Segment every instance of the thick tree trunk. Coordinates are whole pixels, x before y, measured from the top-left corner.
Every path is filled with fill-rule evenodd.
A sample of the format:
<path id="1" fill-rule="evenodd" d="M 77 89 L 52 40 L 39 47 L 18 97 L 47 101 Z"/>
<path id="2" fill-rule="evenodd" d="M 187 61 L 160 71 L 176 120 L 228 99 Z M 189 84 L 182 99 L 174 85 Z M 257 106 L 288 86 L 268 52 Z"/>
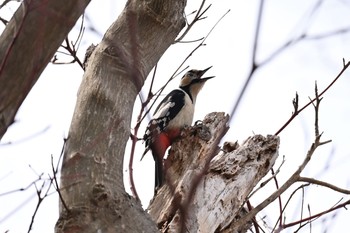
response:
<path id="1" fill-rule="evenodd" d="M 91 0 L 76 0 L 72 1 L 52 0 L 24 0 L 10 21 L 1 35 L 0 40 L 0 138 L 6 133 L 8 127 L 13 123 L 15 115 L 24 100 L 46 66 L 90 1 Z"/>
<path id="2" fill-rule="evenodd" d="M 255 135 L 249 138 L 240 146 L 234 143 L 228 143 L 220 152 L 218 145 L 227 128 L 228 117 L 221 113 L 211 113 L 205 117 L 202 124 L 189 128 L 185 134 L 183 139 L 174 144 L 170 150 L 168 158 L 165 162 L 167 166 L 166 175 L 166 184 L 162 186 L 148 208 L 150 214 L 162 232 L 242 232 L 247 229 L 246 225 L 233 229 L 229 227 L 240 216 L 243 205 L 246 201 L 248 196 L 256 185 L 267 173 L 274 163 L 278 155 L 279 140 L 278 136 L 267 136 Z"/>
<path id="3" fill-rule="evenodd" d="M 107 31 L 102 41 L 94 50 L 89 60 L 79 92 L 76 106 L 64 154 L 61 176 L 61 189 L 60 217 L 56 225 L 56 232 L 157 232 L 156 225 L 136 201 L 125 192 L 123 182 L 123 158 L 126 143 L 130 134 L 130 123 L 134 101 L 144 82 L 147 75 L 165 51 L 173 42 L 185 23 L 183 16 L 185 1 L 159 0 L 130 0 L 116 22 Z"/>

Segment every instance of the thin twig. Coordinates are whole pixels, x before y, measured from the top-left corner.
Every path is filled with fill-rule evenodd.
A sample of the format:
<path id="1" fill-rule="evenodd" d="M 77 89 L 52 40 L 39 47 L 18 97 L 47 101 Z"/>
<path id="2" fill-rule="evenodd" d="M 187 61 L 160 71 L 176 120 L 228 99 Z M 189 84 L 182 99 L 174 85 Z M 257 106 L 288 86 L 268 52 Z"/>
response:
<path id="1" fill-rule="evenodd" d="M 302 189 L 302 190 L 306 187 L 310 185 L 308 184 L 304 184 L 300 186 L 293 191 L 288 198 L 288 199 L 283 208 L 281 213 L 280 214 L 280 215 L 275 224 L 274 227 L 273 227 L 271 232 L 275 232 L 275 229 L 277 228 L 278 224 L 280 228 L 281 224 L 279 224 L 279 219 L 281 219 L 284 212 L 288 205 L 292 199 L 292 197 L 296 194 L 298 190 Z"/>
<path id="2" fill-rule="evenodd" d="M 63 51 L 58 51 L 58 53 L 61 53 L 65 55 L 70 56 L 73 58 L 71 61 L 67 62 L 58 62 L 58 59 L 56 55 L 55 54 L 51 62 L 54 64 L 72 64 L 76 62 L 77 62 L 82 69 L 85 70 L 84 67 L 83 62 L 78 58 L 77 54 L 82 38 L 84 34 L 85 29 L 84 24 L 84 14 L 82 17 L 82 21 L 80 26 L 79 33 L 75 41 L 69 41 L 68 35 L 64 40 L 65 44 L 64 46 L 63 44 L 59 47 L 61 47 L 67 51 L 69 53 L 61 52 Z"/>
<path id="3" fill-rule="evenodd" d="M 27 190 L 34 185 L 39 181 L 42 180 L 42 176 L 44 174 L 41 174 L 41 176 L 40 176 L 35 180 L 31 182 L 31 183 L 26 186 L 25 187 L 12 190 L 5 192 L 0 194 L 0 198 L 2 196 L 5 196 L 16 192 L 25 191 Z"/>
<path id="4" fill-rule="evenodd" d="M 15 141 L 10 141 L 2 143 L 0 143 L 0 146 L 5 146 L 12 145 L 10 146 L 14 145 L 26 142 L 26 141 L 31 140 L 37 137 L 42 135 L 50 129 L 50 126 L 46 126 L 46 127 L 31 134 L 31 135 L 23 137 L 23 138 L 18 139 Z"/>
<path id="5" fill-rule="evenodd" d="M 238 226 L 246 224 L 249 221 L 256 216 L 256 214 L 282 195 L 291 185 L 298 181 L 299 178 L 301 173 L 304 169 L 311 159 L 312 156 L 316 150 L 321 144 L 320 139 L 322 135 L 323 134 L 318 134 L 319 130 L 318 129 L 318 109 L 320 102 L 320 96 L 317 91 L 317 88 L 315 88 L 315 92 L 316 98 L 315 106 L 317 106 L 315 109 L 315 137 L 314 141 L 309 149 L 305 158 L 301 165 L 299 167 L 289 178 L 282 186 L 263 201 L 245 216 L 234 223 L 234 226 Z"/>
<path id="6" fill-rule="evenodd" d="M 9 21 L 1 17 L 0 16 L 0 21 L 6 26 L 7 25 Z"/>
<path id="7" fill-rule="evenodd" d="M 198 10 L 197 9 L 197 13 L 194 18 L 190 24 L 187 23 L 187 27 L 186 29 L 178 39 L 176 39 L 174 43 L 181 42 L 182 40 L 188 33 L 197 21 L 204 19 L 202 17 L 207 10 L 211 7 L 211 3 L 202 13 L 202 10 L 204 6 L 206 0 L 203 0 Z"/>
<path id="8" fill-rule="evenodd" d="M 313 220 L 333 211 L 342 208 L 346 208 L 347 205 L 350 205 L 350 200 L 349 200 L 345 202 L 335 206 L 327 210 L 320 212 L 319 213 L 308 217 L 297 221 L 286 224 L 283 225 L 283 229 L 285 229 L 292 226 L 299 224 L 301 222 L 303 222 Z"/>
<path id="9" fill-rule="evenodd" d="M 280 218 L 279 220 L 281 226 L 282 224 L 282 210 L 283 212 L 282 208 L 283 210 L 282 205 L 282 199 L 280 195 L 278 198 L 279 209 L 280 213 Z M 279 185 L 276 175 L 274 175 L 275 173 L 274 174 L 274 170 L 273 168 L 269 169 L 271 170 L 273 177 L 274 182 L 275 180 L 275 185 L 277 190 L 279 189 Z"/>
<path id="10" fill-rule="evenodd" d="M 61 193 L 57 179 L 57 175 L 58 171 L 59 170 L 55 169 L 53 162 L 53 157 L 51 154 L 51 166 L 53 174 L 52 180 L 54 181 L 54 187 L 58 194 L 61 202 L 64 207 L 69 214 L 70 210 L 67 205 L 63 198 L 63 197 Z"/>
<path id="11" fill-rule="evenodd" d="M 130 188 L 132 193 L 136 200 L 140 200 L 138 195 L 134 181 L 133 174 L 133 164 L 135 152 L 136 144 L 138 140 L 139 140 L 137 136 L 140 125 L 142 121 L 141 118 L 144 111 L 148 104 L 152 98 L 153 94 L 152 93 L 153 81 L 154 83 L 155 76 L 157 69 L 157 65 L 156 63 L 154 70 L 152 78 L 151 83 L 146 101 L 143 101 L 141 93 L 139 93 L 139 97 L 141 102 L 141 108 L 137 118 L 136 125 L 135 125 L 133 133 L 130 134 L 131 139 L 132 143 L 130 152 L 129 165 L 128 170 L 129 168 L 129 176 Z"/>
<path id="12" fill-rule="evenodd" d="M 36 215 L 41 205 L 44 200 L 48 195 L 49 190 L 51 189 L 51 185 L 53 184 L 52 180 L 51 180 L 47 189 L 46 190 L 45 194 L 42 197 L 41 195 L 45 186 L 45 182 L 44 180 L 39 190 L 36 185 L 35 183 L 35 186 L 38 199 L 38 201 L 33 214 L 31 220 L 28 230 L 28 233 L 31 231 L 33 226 Z"/>
<path id="13" fill-rule="evenodd" d="M 297 115 L 305 109 L 311 104 L 315 101 L 316 101 L 316 96 L 315 98 L 311 100 L 300 109 L 297 111 L 293 112 L 292 116 L 288 119 L 284 125 L 275 133 L 275 135 L 279 135 L 294 119 Z M 350 66 L 350 62 L 345 63 L 344 58 L 343 61 L 343 67 L 342 69 L 331 83 L 319 94 L 319 97 L 323 96 L 328 90 L 329 88 L 333 86 L 333 85 L 342 75 L 348 68 Z"/>

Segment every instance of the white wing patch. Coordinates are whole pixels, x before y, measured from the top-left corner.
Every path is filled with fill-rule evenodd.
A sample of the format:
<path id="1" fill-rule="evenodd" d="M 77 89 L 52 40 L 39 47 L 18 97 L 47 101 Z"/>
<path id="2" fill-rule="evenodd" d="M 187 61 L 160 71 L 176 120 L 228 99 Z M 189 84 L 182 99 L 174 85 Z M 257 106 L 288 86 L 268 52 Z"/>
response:
<path id="1" fill-rule="evenodd" d="M 158 110 L 153 117 L 153 119 L 161 118 L 163 117 L 167 117 L 171 114 L 170 113 L 169 109 L 175 106 L 175 102 L 167 102 L 165 103 L 161 106 L 160 106 Z"/>

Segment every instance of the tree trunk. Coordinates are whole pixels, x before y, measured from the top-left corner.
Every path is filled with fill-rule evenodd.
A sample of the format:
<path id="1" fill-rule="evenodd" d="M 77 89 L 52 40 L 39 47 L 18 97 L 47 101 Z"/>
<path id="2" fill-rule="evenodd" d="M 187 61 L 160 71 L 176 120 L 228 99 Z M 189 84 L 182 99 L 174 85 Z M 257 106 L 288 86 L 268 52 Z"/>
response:
<path id="1" fill-rule="evenodd" d="M 15 115 L 24 100 L 46 66 L 90 1 L 91 0 L 76 0 L 72 1 L 52 0 L 24 0 L 10 21 L 1 35 L 0 40 L 0 81 L 1 85 L 0 94 L 0 140 L 6 132 L 8 127 L 13 123 Z"/>
<path id="2" fill-rule="evenodd" d="M 125 192 L 123 182 L 123 161 L 125 146 L 130 134 L 130 123 L 134 101 L 144 82 L 147 75 L 165 51 L 173 42 L 185 23 L 183 15 L 186 1 L 158 0 L 130 0 L 116 22 L 111 25 L 100 44 L 95 48 L 89 60 L 80 89 L 65 149 L 61 175 L 61 186 L 60 191 L 62 199 L 60 203 L 60 217 L 56 225 L 56 232 L 157 232 L 156 225 L 136 201 Z"/>
<path id="3" fill-rule="evenodd" d="M 230 228 L 231 224 L 240 216 L 243 206 L 254 187 L 267 173 L 274 163 L 278 155 L 279 140 L 278 136 L 267 136 L 255 135 L 249 138 L 240 146 L 235 143 L 226 143 L 223 150 L 219 150 L 218 144 L 228 129 L 228 117 L 221 113 L 211 113 L 206 116 L 202 124 L 191 127 L 185 134 L 183 139 L 172 145 L 168 158 L 165 162 L 167 166 L 166 173 L 166 184 L 162 186 L 148 208 L 150 214 L 162 232 L 245 232 L 241 229 L 247 230 L 247 226 L 240 226 L 234 229 Z"/>

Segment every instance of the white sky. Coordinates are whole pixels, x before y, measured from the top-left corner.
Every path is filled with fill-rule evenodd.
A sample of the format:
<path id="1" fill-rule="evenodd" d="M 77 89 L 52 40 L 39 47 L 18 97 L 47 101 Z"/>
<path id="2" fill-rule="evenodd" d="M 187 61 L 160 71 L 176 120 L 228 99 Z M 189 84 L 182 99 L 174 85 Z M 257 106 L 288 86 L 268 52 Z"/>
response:
<path id="1" fill-rule="evenodd" d="M 21 107 L 16 117 L 16 123 L 11 126 L 0 145 L 0 232 L 27 232 L 31 218 L 37 202 L 35 186 L 31 186 L 24 191 L 4 195 L 6 192 L 26 187 L 43 173 L 45 178 L 51 173 L 51 154 L 57 162 L 61 149 L 63 138 L 67 135 L 76 100 L 76 95 L 83 73 L 77 64 L 71 65 L 49 65 L 45 70 Z M 299 94 L 301 107 L 314 95 L 314 84 L 316 80 L 320 91 L 328 85 L 342 68 L 342 58 L 350 59 L 349 33 L 320 40 L 306 40 L 288 48 L 271 61 L 256 71 L 240 106 L 233 119 L 225 140 L 241 141 L 253 133 L 274 134 L 290 116 L 293 110 L 292 101 L 297 90 Z M 228 15 L 219 23 L 206 41 L 206 46 L 199 49 L 186 63 L 191 68 L 202 69 L 214 65 L 208 74 L 217 76 L 208 82 L 199 95 L 194 120 L 202 119 L 208 113 L 214 111 L 230 112 L 250 69 L 252 46 L 257 14 L 257 1 L 238 1 L 222 0 L 207 2 L 213 4 L 207 14 L 208 18 L 198 23 L 184 40 L 193 40 L 205 36 L 222 15 L 230 9 Z M 311 35 L 317 35 L 343 28 L 350 27 L 350 1 L 332 0 L 325 1 L 310 19 L 309 15 L 316 1 L 295 0 L 291 1 L 270 0 L 266 1 L 258 49 L 257 60 L 261 62 L 288 40 L 296 37 L 304 30 Z M 323 180 L 345 188 L 349 188 L 349 175 L 348 168 L 350 164 L 348 134 L 350 130 L 349 115 L 350 79 L 348 70 L 324 97 L 320 109 L 320 130 L 324 131 L 323 140 L 333 139 L 332 143 L 324 146 L 317 151 L 303 175 Z M 283 154 L 286 160 L 278 179 L 281 185 L 302 161 L 313 139 L 313 109 L 309 107 L 281 133 L 280 159 L 275 164 L 280 165 Z M 92 1 L 87 10 L 87 15 L 100 34 L 90 33 L 87 28 L 82 42 L 79 55 L 83 59 L 86 47 L 101 40 L 101 36 L 123 8 L 125 1 Z M 152 156 L 148 154 L 142 162 L 135 156 L 134 172 L 136 187 L 145 208 L 153 194 L 154 173 Z M 159 62 L 155 91 L 162 85 L 197 43 L 177 44 L 169 49 Z M 32 232 L 52 232 L 58 216 L 58 197 L 51 188 L 51 195 L 45 199 L 36 216 Z M 306 192 L 305 205 L 310 204 L 312 214 L 329 208 L 340 200 L 350 198 L 343 195 L 337 195 L 324 188 L 312 186 Z M 347 224 L 350 214 L 342 208 L 332 220 L 333 213 L 323 221 L 319 220 L 313 223 L 313 232 L 321 232 L 325 225 L 330 224 L 329 232 L 341 232 Z M 287 222 L 298 219 L 300 196 L 300 192 L 286 214 Z M 258 216 L 268 215 L 265 220 L 271 227 L 276 220 L 277 204 L 275 203 Z M 263 197 L 275 190 L 272 185 L 251 200 L 253 205 L 257 205 Z M 15 11 L 16 4 L 12 3 L 0 12 L 1 16 L 9 19 L 8 14 Z M 188 1 L 187 14 L 197 8 L 201 1 Z M 178 86 L 179 77 L 170 84 L 164 93 Z M 142 155 L 144 144 L 139 143 L 136 153 Z M 69 39 L 74 40 L 78 30 L 74 28 Z M 128 186 L 127 170 L 124 185 Z M 135 112 L 139 112 L 139 105 L 135 104 Z M 143 123 L 140 138 L 147 122 Z M 284 195 L 282 201 L 286 202 L 288 195 Z M 40 188 L 42 181 L 36 184 Z M 126 155 L 125 163 L 129 163 Z M 307 209 L 303 212 L 308 215 Z"/>

